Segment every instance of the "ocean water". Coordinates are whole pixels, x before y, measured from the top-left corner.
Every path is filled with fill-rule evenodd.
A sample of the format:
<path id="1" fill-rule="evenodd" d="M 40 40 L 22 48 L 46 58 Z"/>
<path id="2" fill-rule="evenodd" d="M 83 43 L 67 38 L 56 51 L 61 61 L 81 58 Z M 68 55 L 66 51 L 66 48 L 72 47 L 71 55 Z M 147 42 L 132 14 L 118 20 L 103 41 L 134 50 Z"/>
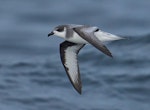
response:
<path id="1" fill-rule="evenodd" d="M 105 0 L 88 0 L 84 1 L 78 0 L 40 0 L 36 1 L 26 0 L 0 0 L 0 110 L 150 110 L 150 13 L 149 15 L 150 7 L 150 1 L 146 0 L 117 0 L 113 1 Z M 79 63 L 82 82 L 82 95 L 79 95 L 74 89 L 68 79 L 60 60 L 59 51 L 59 44 L 64 40 L 54 36 L 49 38 L 46 35 L 56 26 L 60 24 L 85 24 L 93 26 L 98 26 L 102 30 L 121 36 L 126 37 L 129 39 L 117 41 L 106 44 L 111 51 L 114 57 L 113 59 L 108 57 L 90 45 L 85 46 L 79 53 Z"/>

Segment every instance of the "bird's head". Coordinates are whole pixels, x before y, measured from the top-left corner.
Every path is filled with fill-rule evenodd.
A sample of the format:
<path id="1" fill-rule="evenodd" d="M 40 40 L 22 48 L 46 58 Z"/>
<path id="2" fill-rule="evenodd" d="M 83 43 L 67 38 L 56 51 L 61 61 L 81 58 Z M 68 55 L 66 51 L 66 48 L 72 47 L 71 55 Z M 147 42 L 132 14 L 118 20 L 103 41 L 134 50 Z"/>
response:
<path id="1" fill-rule="evenodd" d="M 52 35 L 55 35 L 59 37 L 65 38 L 66 34 L 66 27 L 64 25 L 60 25 L 60 26 L 55 27 L 53 31 L 51 31 L 48 35 L 48 37 Z"/>

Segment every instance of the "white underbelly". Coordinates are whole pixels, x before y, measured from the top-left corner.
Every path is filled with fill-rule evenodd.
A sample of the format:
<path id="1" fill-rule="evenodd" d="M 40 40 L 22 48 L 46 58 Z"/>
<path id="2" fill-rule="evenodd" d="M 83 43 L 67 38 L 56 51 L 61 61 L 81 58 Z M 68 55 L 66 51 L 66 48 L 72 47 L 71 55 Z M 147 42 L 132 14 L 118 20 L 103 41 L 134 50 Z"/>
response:
<path id="1" fill-rule="evenodd" d="M 74 43 L 83 44 L 87 44 L 88 42 L 82 38 L 75 32 L 74 32 L 72 37 L 71 37 L 68 39 L 66 40 Z"/>

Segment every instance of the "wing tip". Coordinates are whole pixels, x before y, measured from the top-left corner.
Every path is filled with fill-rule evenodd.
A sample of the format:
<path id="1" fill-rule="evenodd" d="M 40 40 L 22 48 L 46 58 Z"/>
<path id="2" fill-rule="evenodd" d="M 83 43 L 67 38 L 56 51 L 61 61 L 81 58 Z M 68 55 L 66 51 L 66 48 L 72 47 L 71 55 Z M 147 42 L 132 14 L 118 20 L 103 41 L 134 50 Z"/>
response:
<path id="1" fill-rule="evenodd" d="M 109 57 L 113 58 L 113 55 L 111 53 L 107 56 L 111 56 Z"/>
<path id="2" fill-rule="evenodd" d="M 112 53 L 108 50 L 105 52 L 103 52 L 104 54 L 112 58 L 113 58 L 113 57 Z"/>
<path id="3" fill-rule="evenodd" d="M 81 95 L 82 93 L 82 85 L 80 80 L 79 83 L 73 84 L 74 89 Z"/>
<path id="4" fill-rule="evenodd" d="M 75 87 L 75 89 L 81 96 L 82 92 L 82 88 L 80 87 Z"/>

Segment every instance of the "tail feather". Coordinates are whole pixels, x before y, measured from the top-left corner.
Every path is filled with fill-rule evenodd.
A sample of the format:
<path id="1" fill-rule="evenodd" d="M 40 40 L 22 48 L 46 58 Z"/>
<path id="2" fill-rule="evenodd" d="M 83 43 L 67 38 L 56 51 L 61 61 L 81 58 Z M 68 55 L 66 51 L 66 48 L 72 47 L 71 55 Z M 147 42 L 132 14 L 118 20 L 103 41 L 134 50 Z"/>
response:
<path id="1" fill-rule="evenodd" d="M 125 39 L 125 38 L 114 35 L 106 32 L 100 31 L 94 33 L 97 38 L 101 41 L 104 42 L 118 40 Z"/>

